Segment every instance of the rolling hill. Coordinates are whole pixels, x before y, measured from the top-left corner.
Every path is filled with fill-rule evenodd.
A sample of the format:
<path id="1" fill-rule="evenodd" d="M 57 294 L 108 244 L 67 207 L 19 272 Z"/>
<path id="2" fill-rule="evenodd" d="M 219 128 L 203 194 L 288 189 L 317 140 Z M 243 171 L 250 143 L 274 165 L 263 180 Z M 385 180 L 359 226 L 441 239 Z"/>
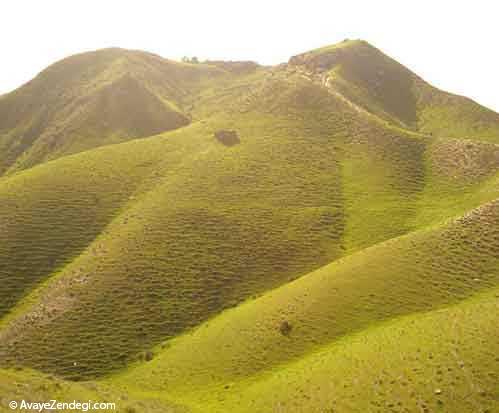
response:
<path id="1" fill-rule="evenodd" d="M 339 44 L 322 48 L 292 57 L 288 63 L 328 87 L 336 94 L 345 98 L 360 108 L 388 122 L 429 135 L 433 134 L 446 137 L 478 139 L 497 143 L 499 115 L 466 98 L 441 91 L 433 87 L 418 76 L 365 41 L 346 41 Z"/>
<path id="2" fill-rule="evenodd" d="M 190 122 L 190 116 L 183 104 L 186 95 L 194 92 L 203 80 L 226 75 L 231 72 L 208 65 L 195 65 L 170 61 L 149 53 L 119 49 L 106 49 L 70 57 L 50 66 L 31 81 L 17 90 L 0 98 L 0 172 L 9 173 L 28 168 L 37 164 L 66 155 L 105 145 L 148 136 L 185 126 Z"/>
<path id="3" fill-rule="evenodd" d="M 139 51 L 108 49 L 74 56 L 54 64 L 26 85 L 0 99 L 0 319 L 0 391 L 9 397 L 116 398 L 121 411 L 238 412 L 434 412 L 494 412 L 498 410 L 499 342 L 499 115 L 465 98 L 438 90 L 365 41 L 347 41 L 292 57 L 288 63 L 268 68 L 249 62 L 178 63 Z"/>

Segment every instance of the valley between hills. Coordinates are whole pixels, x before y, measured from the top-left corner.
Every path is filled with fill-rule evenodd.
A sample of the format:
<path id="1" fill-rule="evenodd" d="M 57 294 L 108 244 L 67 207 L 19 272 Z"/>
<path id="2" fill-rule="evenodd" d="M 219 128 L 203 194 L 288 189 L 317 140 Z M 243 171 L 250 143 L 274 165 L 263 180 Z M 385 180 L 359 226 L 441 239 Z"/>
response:
<path id="1" fill-rule="evenodd" d="M 118 411 L 133 413 L 315 412 L 319 413 L 394 412 L 499 413 L 499 115 L 469 99 L 437 89 L 366 41 L 348 39 L 338 44 L 306 52 L 278 66 L 262 66 L 253 62 L 197 61 L 175 62 L 147 52 L 113 48 L 75 55 L 53 64 L 19 89 L 0 97 L 0 412 L 9 411 L 9 400 L 116 401 Z"/>

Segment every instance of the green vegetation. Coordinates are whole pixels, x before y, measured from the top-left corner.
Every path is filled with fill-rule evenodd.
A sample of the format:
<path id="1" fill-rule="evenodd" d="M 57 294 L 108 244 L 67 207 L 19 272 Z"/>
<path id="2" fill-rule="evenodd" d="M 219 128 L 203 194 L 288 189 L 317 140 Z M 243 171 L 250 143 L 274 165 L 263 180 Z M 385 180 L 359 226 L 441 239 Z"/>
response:
<path id="1" fill-rule="evenodd" d="M 30 82 L 12 93 L 0 98 L 0 173 L 11 173 L 52 159 L 104 145 L 123 142 L 134 138 L 145 137 L 189 124 L 189 115 L 182 105 L 185 94 L 194 92 L 203 79 L 222 76 L 226 73 L 212 66 L 185 64 L 170 61 L 148 53 L 118 49 L 106 49 L 70 57 L 49 67 Z"/>
<path id="2" fill-rule="evenodd" d="M 363 250 L 306 275 L 255 300 L 250 301 L 211 320 L 191 334 L 172 341 L 164 354 L 156 358 L 152 366 L 141 366 L 130 375 L 135 378 L 146 374 L 145 382 L 154 383 L 167 375 L 161 368 L 169 371 L 168 390 L 178 389 L 180 395 L 198 388 L 202 391 L 207 384 L 227 383 L 234 382 L 281 365 L 306 354 L 341 337 L 363 329 L 392 317 L 441 307 L 465 298 L 474 292 L 494 287 L 499 282 L 499 258 L 496 253 L 499 243 L 498 238 L 499 206 L 497 202 L 482 207 L 451 223 L 429 230 L 418 231 Z M 288 332 L 290 339 L 284 342 L 281 333 L 281 319 L 294 327 Z M 214 351 L 221 346 L 224 352 Z"/>
<path id="3" fill-rule="evenodd" d="M 83 383 L 76 383 L 62 380 L 52 375 L 43 375 L 35 371 L 23 369 L 8 370 L 0 368 L 0 412 L 5 413 L 14 411 L 9 406 L 10 401 L 15 401 L 20 404 L 22 400 L 32 403 L 48 403 L 52 400 L 62 403 L 71 403 L 75 401 L 82 403 L 115 403 L 116 409 L 111 411 L 122 413 L 131 413 L 143 411 L 154 413 L 166 412 L 173 413 L 186 413 L 186 408 L 165 398 L 158 399 L 146 397 L 133 400 L 126 391 L 117 389 L 113 386 L 102 383 L 91 382 Z"/>
<path id="4" fill-rule="evenodd" d="M 363 40 L 343 41 L 337 45 L 322 48 L 296 56 L 290 59 L 291 64 L 306 71 L 333 91 L 372 114 L 390 123 L 420 132 L 424 134 L 446 137 L 475 139 L 499 143 L 499 114 L 482 107 L 469 99 L 444 92 L 433 87 L 403 66 Z"/>
<path id="5" fill-rule="evenodd" d="M 238 383 L 231 383 L 230 391 L 221 386 L 212 389 L 212 395 L 200 394 L 197 403 L 204 407 L 199 411 L 256 411 L 267 412 L 284 411 L 337 412 L 344 413 L 368 411 L 377 412 L 423 411 L 448 412 L 495 412 L 498 406 L 497 369 L 497 329 L 498 293 L 493 294 L 442 310 L 398 319 L 341 339 L 279 369 Z"/>
<path id="6" fill-rule="evenodd" d="M 364 41 L 347 41 L 293 57 L 288 64 L 267 68 L 248 62 L 173 62 L 142 52 L 111 49 L 71 57 L 48 68 L 30 83 L 0 99 L 0 231 L 0 390 L 0 412 L 13 396 L 116 401 L 121 411 L 261 412 L 495 412 L 497 401 L 499 268 L 499 115 L 462 98 L 438 91 Z"/>

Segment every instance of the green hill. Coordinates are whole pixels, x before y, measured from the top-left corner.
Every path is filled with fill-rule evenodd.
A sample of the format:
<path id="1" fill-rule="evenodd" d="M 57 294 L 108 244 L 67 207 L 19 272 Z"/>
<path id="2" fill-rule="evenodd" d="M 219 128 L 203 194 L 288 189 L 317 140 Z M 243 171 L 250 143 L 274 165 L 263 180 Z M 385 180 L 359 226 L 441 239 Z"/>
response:
<path id="1" fill-rule="evenodd" d="M 0 146 L 5 175 L 0 178 L 0 348 L 0 366 L 7 379 L 0 382 L 0 391 L 16 393 L 11 381 L 25 382 L 26 395 L 33 386 L 41 397 L 128 397 L 118 408 L 140 411 L 244 412 L 261 411 L 306 412 L 405 411 L 492 412 L 499 407 L 494 381 L 499 374 L 496 355 L 499 271 L 499 115 L 462 98 L 440 92 L 364 41 L 350 41 L 293 57 L 288 64 L 264 68 L 250 62 L 175 63 L 143 52 L 110 49 L 71 57 L 52 66 L 22 88 L 0 99 Z"/>
<path id="2" fill-rule="evenodd" d="M 434 88 L 412 72 L 365 41 L 348 41 L 335 45 L 326 47 L 295 56 L 290 59 L 290 65 L 307 73 L 339 95 L 344 97 L 362 109 L 384 120 L 425 134 L 446 137 L 478 139 L 498 143 L 498 131 L 499 114 L 485 108 L 467 98 L 447 93 Z"/>
<path id="3" fill-rule="evenodd" d="M 96 147 L 151 135 L 184 126 L 189 123 L 189 114 L 182 106 L 185 95 L 195 90 L 197 85 L 205 79 L 225 75 L 224 71 L 213 66 L 184 64 L 170 61 L 149 53 L 119 49 L 105 49 L 70 57 L 51 66 L 42 72 L 34 79 L 15 91 L 0 98 L 0 172 L 11 172 L 29 167 L 45 161 Z"/>
<path id="4" fill-rule="evenodd" d="M 235 411 L 248 412 L 255 411 L 360 412 L 364 411 L 383 412 L 389 411 L 494 412 L 498 409 L 497 368 L 497 289 L 496 293 L 441 310 L 401 318 L 363 331 L 322 347 L 300 359 L 285 365 L 276 371 L 238 382 L 212 388 L 209 396 L 205 393 L 194 396 L 193 406 L 200 411 Z"/>

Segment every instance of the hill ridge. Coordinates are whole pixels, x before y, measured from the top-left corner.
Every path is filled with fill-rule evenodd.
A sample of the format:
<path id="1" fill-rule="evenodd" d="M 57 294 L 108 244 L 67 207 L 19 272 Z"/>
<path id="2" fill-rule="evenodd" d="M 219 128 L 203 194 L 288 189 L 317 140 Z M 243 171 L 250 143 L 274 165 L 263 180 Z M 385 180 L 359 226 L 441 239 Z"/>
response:
<path id="1" fill-rule="evenodd" d="M 499 114 L 482 107 L 471 100 L 435 89 L 411 71 L 363 40 L 347 41 L 306 52 L 292 57 L 285 66 L 262 67 L 252 62 L 208 61 L 197 64 L 181 63 L 169 60 L 152 53 L 115 47 L 77 54 L 55 63 L 20 88 L 0 98 L 0 149 L 4 153 L 0 157 L 0 173 L 11 173 L 49 159 L 107 144 L 153 135 L 160 129 L 165 130 L 185 125 L 190 119 L 189 107 L 211 89 L 217 97 L 223 95 L 225 88 L 237 87 L 240 78 L 251 77 L 257 69 L 272 74 L 281 67 L 306 68 L 308 74 L 358 111 L 375 116 L 387 124 L 425 135 L 459 138 L 469 138 L 498 143 Z M 165 117 L 160 127 L 135 133 L 124 125 L 107 130 L 98 125 L 101 121 L 108 122 L 104 113 L 98 121 L 85 119 L 84 110 L 95 111 L 96 102 L 77 101 L 76 105 L 70 106 L 76 97 L 91 93 L 84 88 L 94 87 L 90 82 L 99 87 L 117 75 L 128 73 L 159 98 L 165 105 L 157 116 L 164 110 Z M 139 111 L 144 105 L 139 98 L 136 103 L 130 102 L 129 106 Z M 69 131 L 64 119 L 69 117 L 73 119 Z M 127 113 L 121 113 L 119 118 L 127 120 Z M 114 97 L 113 104 L 120 104 L 120 99 Z M 70 107 L 61 111 L 57 106 L 68 107 L 68 102 Z M 158 121 L 147 119 L 150 124 Z M 398 88 L 390 87 L 396 83 Z"/>

